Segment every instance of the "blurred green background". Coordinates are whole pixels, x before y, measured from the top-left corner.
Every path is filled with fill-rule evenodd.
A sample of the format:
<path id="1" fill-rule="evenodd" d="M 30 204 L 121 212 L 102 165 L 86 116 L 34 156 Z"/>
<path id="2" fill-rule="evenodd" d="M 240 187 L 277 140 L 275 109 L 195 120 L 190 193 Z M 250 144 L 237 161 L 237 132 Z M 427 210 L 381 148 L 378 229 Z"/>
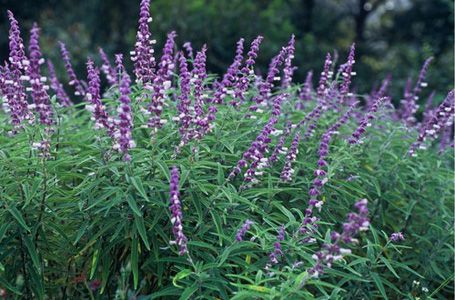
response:
<path id="1" fill-rule="evenodd" d="M 435 56 L 429 72 L 429 87 L 423 93 L 422 101 L 432 90 L 436 90 L 439 101 L 454 84 L 454 0 L 152 0 L 151 10 L 154 20 L 151 24 L 152 33 L 159 48 L 163 45 L 166 32 L 176 29 L 180 45 L 190 40 L 197 49 L 207 42 L 209 70 L 221 74 L 232 61 L 236 41 L 241 37 L 245 37 L 248 44 L 258 33 L 265 37 L 258 60 L 261 72 L 265 72 L 270 59 L 288 40 L 292 32 L 297 38 L 295 63 L 298 67 L 294 81 L 302 82 L 307 70 L 314 69 L 318 74 L 322 68 L 325 52 L 338 49 L 340 57 L 339 62 L 345 61 L 349 45 L 355 40 L 357 47 L 355 89 L 360 93 L 369 92 L 373 85 L 378 84 L 390 72 L 393 76 L 392 92 L 395 102 L 399 101 L 407 76 L 416 76 L 425 58 Z M 97 56 L 97 47 L 102 46 L 109 55 L 121 52 L 127 55 L 134 45 L 140 0 L 0 0 L 1 13 L 0 24 L 0 59 L 4 60 L 7 56 L 8 47 L 7 40 L 8 28 L 6 9 L 12 9 L 22 26 L 24 39 L 28 41 L 28 32 L 33 21 L 37 21 L 42 28 L 42 48 L 46 55 L 52 59 L 62 73 L 63 65 L 58 57 L 57 41 L 62 40 L 67 44 L 79 74 L 85 77 L 85 60 L 88 55 Z M 162 51 L 157 47 L 158 54 Z"/>

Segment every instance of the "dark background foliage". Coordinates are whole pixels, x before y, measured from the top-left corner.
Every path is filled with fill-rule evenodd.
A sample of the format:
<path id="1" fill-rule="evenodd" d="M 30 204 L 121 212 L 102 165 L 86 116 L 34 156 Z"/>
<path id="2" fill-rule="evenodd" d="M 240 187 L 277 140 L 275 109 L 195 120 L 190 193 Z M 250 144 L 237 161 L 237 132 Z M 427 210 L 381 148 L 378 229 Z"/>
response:
<path id="1" fill-rule="evenodd" d="M 295 63 L 298 67 L 295 80 L 301 82 L 308 70 L 313 69 L 317 72 L 322 68 L 325 52 L 337 49 L 340 55 L 340 62 L 344 61 L 348 47 L 354 40 L 357 44 L 357 76 L 354 83 L 358 92 L 363 93 L 369 92 L 372 84 L 378 84 L 389 72 L 394 76 L 392 91 L 395 103 L 399 101 L 407 76 L 415 78 L 425 57 L 435 56 L 429 72 L 429 88 L 423 93 L 422 102 L 433 89 L 437 91 L 439 101 L 453 85 L 454 77 L 453 59 L 454 27 L 453 1 L 448 0 L 234 0 L 153 0 L 151 8 L 154 19 L 151 29 L 157 41 L 158 53 L 165 40 L 165 34 L 173 29 L 177 31 L 179 44 L 190 40 L 196 49 L 207 43 L 209 48 L 208 55 L 209 70 L 219 73 L 223 72 L 232 60 L 236 41 L 243 36 L 248 43 L 258 34 L 264 35 L 265 39 L 259 58 L 260 69 L 265 72 L 270 59 L 288 40 L 291 33 L 297 36 L 297 49 Z M 137 25 L 139 0 L 0 0 L 1 13 L 0 24 L 0 58 L 6 58 L 8 49 L 7 38 L 8 27 L 6 9 L 11 9 L 27 31 L 35 20 L 43 29 L 42 47 L 45 53 L 55 61 L 61 71 L 62 65 L 58 58 L 57 40 L 61 40 L 67 43 L 80 75 L 85 75 L 84 64 L 87 55 L 97 56 L 97 46 L 103 46 L 109 55 L 120 52 L 127 54 L 133 47 Z"/>

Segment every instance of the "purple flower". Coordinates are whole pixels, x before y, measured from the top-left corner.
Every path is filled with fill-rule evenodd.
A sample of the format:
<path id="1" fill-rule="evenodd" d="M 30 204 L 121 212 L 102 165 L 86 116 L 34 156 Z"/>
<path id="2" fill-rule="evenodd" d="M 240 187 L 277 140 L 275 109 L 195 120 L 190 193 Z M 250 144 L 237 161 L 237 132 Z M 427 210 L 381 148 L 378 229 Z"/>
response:
<path id="1" fill-rule="evenodd" d="M 283 75 L 282 87 L 287 89 L 290 85 L 292 81 L 292 77 L 294 72 L 297 67 L 292 66 L 292 60 L 294 59 L 295 49 L 295 37 L 293 33 L 287 47 L 286 59 L 285 57 L 284 62 Z"/>
<path id="2" fill-rule="evenodd" d="M 241 242 L 239 241 L 243 241 L 245 235 L 248 230 L 250 230 L 251 226 L 253 223 L 254 222 L 248 219 L 243 223 L 243 224 L 241 227 L 238 231 L 236 235 L 236 241 Z"/>
<path id="3" fill-rule="evenodd" d="M 171 217 L 172 229 L 175 240 L 169 243 L 178 245 L 179 249 L 179 255 L 183 255 L 188 252 L 187 243 L 187 238 L 183 232 L 182 209 L 180 200 L 179 185 L 179 172 L 178 167 L 174 166 L 171 171 L 170 188 L 170 205 Z"/>
<path id="4" fill-rule="evenodd" d="M 113 68 L 109 60 L 109 59 L 103 49 L 100 46 L 99 51 L 99 53 L 103 63 L 101 69 L 101 70 L 105 75 L 108 82 L 111 86 L 117 84 L 117 74 L 115 68 Z"/>
<path id="5" fill-rule="evenodd" d="M 340 93 L 342 98 L 343 98 L 349 93 L 349 89 L 351 82 L 351 76 L 356 74 L 352 71 L 355 60 L 354 55 L 355 57 L 355 44 L 352 44 L 349 54 L 347 62 L 342 69 L 341 76 L 342 74 L 343 80 L 339 91 Z M 343 102 L 343 99 L 340 101 Z"/>
<path id="6" fill-rule="evenodd" d="M 351 144 L 356 144 L 360 142 L 360 138 L 363 133 L 365 132 L 367 127 L 371 126 L 371 120 L 375 119 L 374 118 L 374 115 L 378 110 L 380 106 L 387 98 L 388 97 L 377 98 L 376 100 L 364 117 L 360 122 L 359 126 L 358 127 L 352 134 L 348 141 Z"/>
<path id="7" fill-rule="evenodd" d="M 244 40 L 242 37 L 237 43 L 236 54 L 233 62 L 229 67 L 227 71 L 224 75 L 222 80 L 215 93 L 213 102 L 217 103 L 219 104 L 223 102 L 224 97 L 229 94 L 234 92 L 227 90 L 232 87 L 236 84 L 237 78 L 243 57 L 244 44 Z M 231 104 L 235 107 L 238 103 L 234 100 Z"/>
<path id="8" fill-rule="evenodd" d="M 393 242 L 397 242 L 405 240 L 404 236 L 402 232 L 395 232 L 390 235 L 390 240 Z"/>
<path id="9" fill-rule="evenodd" d="M 186 51 L 189 58 L 191 59 L 195 58 L 193 56 L 193 50 L 191 42 L 185 42 L 183 45 L 183 47 Z"/>
<path id="10" fill-rule="evenodd" d="M 30 58 L 30 64 L 27 70 L 27 74 L 30 79 L 31 87 L 31 92 L 35 107 L 40 117 L 40 123 L 46 125 L 51 125 L 53 122 L 53 112 L 49 96 L 47 93 L 48 86 L 43 83 L 48 79 L 41 76 L 40 65 L 45 62 L 41 54 L 39 43 L 39 29 L 35 22 L 31 30 L 31 34 L 29 46 Z"/>
<path id="11" fill-rule="evenodd" d="M 300 140 L 300 134 L 298 131 L 295 135 L 290 148 L 287 154 L 286 153 L 285 163 L 280 176 L 281 180 L 285 182 L 288 182 L 292 180 L 292 177 L 295 171 L 292 167 L 292 164 L 296 159 L 298 152 L 298 147 Z"/>
<path id="12" fill-rule="evenodd" d="M 54 91 L 56 93 L 56 97 L 57 99 L 63 107 L 68 107 L 72 105 L 72 103 L 64 89 L 63 85 L 61 84 L 56 75 L 55 69 L 53 63 L 49 60 L 47 61 L 49 76 L 50 82 L 50 86 Z"/>
<path id="13" fill-rule="evenodd" d="M 431 119 L 421 127 L 419 135 L 416 141 L 411 146 L 409 152 L 410 156 L 417 156 L 416 149 L 426 149 L 424 142 L 428 140 L 437 138 L 437 134 L 444 128 L 448 125 L 452 124 L 454 113 L 454 104 L 455 99 L 454 90 L 451 90 L 448 94 L 444 101 L 439 106 Z"/>
<path id="14" fill-rule="evenodd" d="M 100 90 L 100 86 L 99 69 L 95 68 L 93 60 L 89 58 L 87 64 L 87 78 L 89 83 L 88 90 L 86 94 L 86 98 L 90 103 L 90 105 L 87 105 L 87 109 L 92 112 L 92 118 L 95 122 L 95 129 L 103 128 L 107 129 L 109 134 L 112 135 L 112 125 L 109 120 L 109 117 L 101 101 Z"/>
<path id="15" fill-rule="evenodd" d="M 366 199 L 361 199 L 354 205 L 357 210 L 357 213 L 352 212 L 347 215 L 347 222 L 344 223 L 342 227 L 343 229 L 342 233 L 332 232 L 331 237 L 331 243 L 324 243 L 319 251 L 314 254 L 313 258 L 316 262 L 314 266 L 308 270 L 311 277 L 317 277 L 323 273 L 325 267 L 331 268 L 333 262 L 340 260 L 345 255 L 351 253 L 351 250 L 346 248 L 342 248 L 340 244 L 342 243 L 349 244 L 353 244 L 358 242 L 358 240 L 354 238 L 360 231 L 368 230 L 369 226 L 368 212 L 367 203 L 368 203 Z"/>
<path id="16" fill-rule="evenodd" d="M 263 39 L 263 36 L 258 36 L 251 44 L 249 52 L 247 53 L 247 57 L 245 63 L 243 67 L 240 71 L 237 77 L 236 83 L 236 87 L 234 91 L 234 96 L 233 105 L 235 106 L 241 103 L 245 100 L 245 93 L 248 89 L 251 79 L 251 75 L 254 75 L 254 67 L 255 61 L 257 57 L 260 45 Z"/>
<path id="17" fill-rule="evenodd" d="M 67 50 L 65 45 L 63 42 L 59 42 L 62 58 L 64 62 L 66 71 L 69 77 L 70 81 L 69 80 L 69 85 L 74 86 L 76 90 L 75 95 L 80 96 L 85 96 L 85 90 L 80 80 L 78 79 L 72 66 L 70 56 L 68 50 Z"/>
<path id="18" fill-rule="evenodd" d="M 150 0 L 141 0 L 140 7 L 140 11 L 139 26 L 136 37 L 135 50 L 131 52 L 131 59 L 134 63 L 134 71 L 136 78 L 136 82 L 140 82 L 145 85 L 151 84 L 155 77 L 155 62 L 153 45 L 157 42 L 151 39 L 148 23 L 152 21 L 149 10 L 150 8 Z"/>
<path id="19" fill-rule="evenodd" d="M 280 138 L 268 160 L 268 166 L 272 166 L 277 160 L 279 154 L 286 154 L 285 150 L 288 148 L 284 149 L 284 146 L 286 139 L 289 135 L 291 131 L 292 123 L 288 122 L 285 128 L 283 133 L 280 137 Z"/>
<path id="20" fill-rule="evenodd" d="M 130 161 L 131 157 L 128 152 L 128 150 L 135 147 L 135 143 L 132 137 L 133 122 L 133 118 L 131 105 L 130 94 L 130 78 L 126 72 L 123 72 L 121 81 L 119 87 L 120 96 L 119 101 L 120 101 L 120 105 L 117 110 L 118 112 L 118 118 L 115 123 L 116 125 L 116 129 L 114 133 L 114 138 L 116 139 L 116 143 L 114 144 L 114 148 L 123 154 L 125 161 Z"/>
<path id="21" fill-rule="evenodd" d="M 173 52 L 175 44 L 174 40 L 176 36 L 176 32 L 170 32 L 164 47 L 163 52 L 159 65 L 159 69 L 157 73 L 153 80 L 153 90 L 154 92 L 152 96 L 151 103 L 149 107 L 149 112 L 153 114 L 148 122 L 148 126 L 155 129 L 161 127 L 166 121 L 165 119 L 161 119 L 161 116 L 163 109 L 166 91 L 170 89 L 171 85 L 171 80 L 172 70 L 174 69 Z"/>
<path id="22" fill-rule="evenodd" d="M 300 92 L 299 96 L 299 100 L 301 100 L 296 103 L 296 109 L 303 109 L 304 105 L 304 103 L 310 101 L 312 98 L 312 92 L 313 88 L 312 83 L 313 72 L 309 71 L 306 76 L 305 82 Z"/>
<path id="23" fill-rule="evenodd" d="M 317 94 L 318 102 L 323 105 L 325 105 L 328 88 L 329 79 L 333 76 L 332 75 L 330 69 L 332 62 L 330 53 L 327 53 L 325 61 L 324 66 L 323 72 L 321 74 L 317 90 Z"/>
<path id="24" fill-rule="evenodd" d="M 20 35 L 20 30 L 18 22 L 15 18 L 12 12 L 8 10 L 7 12 L 10 23 L 9 38 L 9 61 L 12 67 L 25 72 L 28 68 L 30 63 L 25 54 L 25 51 L 23 41 Z"/>

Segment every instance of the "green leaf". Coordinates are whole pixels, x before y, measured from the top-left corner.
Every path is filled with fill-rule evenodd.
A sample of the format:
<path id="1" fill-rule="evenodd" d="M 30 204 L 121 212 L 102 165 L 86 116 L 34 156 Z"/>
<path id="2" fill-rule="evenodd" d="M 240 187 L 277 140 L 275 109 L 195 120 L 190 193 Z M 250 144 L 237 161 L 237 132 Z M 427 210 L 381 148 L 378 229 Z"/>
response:
<path id="1" fill-rule="evenodd" d="M 135 221 L 135 225 L 138 232 L 148 251 L 149 249 L 150 251 L 150 245 L 148 239 L 146 230 L 143 217 L 141 216 L 134 215 Z"/>
<path id="2" fill-rule="evenodd" d="M 135 199 L 134 199 L 132 195 L 128 195 L 127 197 L 127 201 L 129 205 L 129 206 L 134 213 L 138 216 L 142 217 L 142 213 L 140 211 L 138 207 Z"/>
<path id="3" fill-rule="evenodd" d="M 397 274 L 395 270 L 390 263 L 385 257 L 381 256 L 380 259 L 393 274 L 395 277 L 399 279 L 400 278 L 398 274 Z"/>
<path id="4" fill-rule="evenodd" d="M 387 300 L 388 299 L 387 295 L 385 291 L 385 289 L 380 277 L 377 273 L 371 272 L 370 275 L 375 283 L 383 298 Z"/>
<path id="5" fill-rule="evenodd" d="M 184 288 L 176 283 L 178 282 L 178 281 L 185 278 L 194 273 L 191 270 L 187 269 L 183 269 L 175 275 L 172 281 L 172 282 L 174 286 L 180 288 Z"/>
<path id="6" fill-rule="evenodd" d="M 179 299 L 180 300 L 186 300 L 190 298 L 198 289 L 198 288 L 197 284 L 193 284 L 192 286 L 186 288 L 181 295 Z"/>
<path id="7" fill-rule="evenodd" d="M 32 231 L 31 230 L 27 225 L 24 219 L 21 214 L 17 209 L 16 207 L 11 207 L 7 209 L 11 214 L 18 222 L 22 228 L 26 230 L 28 232 Z"/>
<path id="8" fill-rule="evenodd" d="M 34 266 L 38 273 L 42 272 L 41 271 L 41 267 L 37 252 L 33 243 L 29 237 L 25 235 L 24 234 L 23 238 L 25 245 L 32 260 Z"/>
<path id="9" fill-rule="evenodd" d="M 138 286 L 139 279 L 138 262 L 138 254 L 139 256 L 138 249 L 138 243 L 137 236 L 133 234 L 133 237 L 131 241 L 131 266 L 133 274 L 133 279 L 134 289 L 136 290 Z"/>
<path id="10" fill-rule="evenodd" d="M 141 180 L 136 179 L 136 177 L 129 177 L 130 180 L 133 185 L 142 197 L 148 202 L 150 202 L 143 186 Z"/>

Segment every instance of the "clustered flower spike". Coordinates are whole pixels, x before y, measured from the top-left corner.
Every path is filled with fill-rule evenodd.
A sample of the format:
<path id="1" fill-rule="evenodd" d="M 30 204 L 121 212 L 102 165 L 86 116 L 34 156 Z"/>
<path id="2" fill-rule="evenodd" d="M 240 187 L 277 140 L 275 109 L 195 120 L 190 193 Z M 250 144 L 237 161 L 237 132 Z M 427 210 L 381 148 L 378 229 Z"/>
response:
<path id="1" fill-rule="evenodd" d="M 39 43 L 39 29 L 35 22 L 31 30 L 31 34 L 29 46 L 30 64 L 27 70 L 27 75 L 29 78 L 31 85 L 31 93 L 36 109 L 39 114 L 40 118 L 40 123 L 48 126 L 53 123 L 53 114 L 52 107 L 50 101 L 49 95 L 47 93 L 48 86 L 44 84 L 48 78 L 41 76 L 40 65 L 44 63 L 44 59 L 42 57 L 40 48 Z"/>
<path id="2" fill-rule="evenodd" d="M 151 84 L 155 77 L 155 62 L 153 45 L 157 42 L 151 39 L 151 36 L 148 23 L 152 21 L 149 10 L 150 8 L 150 0 L 141 0 L 140 7 L 139 27 L 137 33 L 135 46 L 135 50 L 131 52 L 131 59 L 134 63 L 134 72 L 136 77 L 136 81 L 146 85 Z"/>
<path id="3" fill-rule="evenodd" d="M 250 230 L 251 226 L 254 222 L 248 219 L 242 224 L 242 225 L 240 229 L 238 231 L 236 235 L 236 241 L 241 242 L 239 241 L 243 241 L 244 238 L 247 231 Z"/>
<path id="4" fill-rule="evenodd" d="M 285 56 L 287 52 L 287 47 L 283 47 L 281 50 L 271 61 L 266 79 L 259 83 L 259 91 L 258 95 L 254 96 L 252 100 L 256 103 L 249 107 L 251 111 L 258 111 L 259 107 L 265 105 L 267 100 L 271 95 L 272 89 L 274 85 L 274 81 L 280 80 L 279 73 L 280 72 L 279 68 L 283 63 Z"/>
<path id="5" fill-rule="evenodd" d="M 99 49 L 99 53 L 103 63 L 102 64 L 101 71 L 104 73 L 109 84 L 110 85 L 112 86 L 117 84 L 117 77 L 118 77 L 115 69 L 111 64 L 107 55 L 101 47 Z"/>
<path id="6" fill-rule="evenodd" d="M 331 268 L 333 262 L 337 261 L 343 258 L 344 255 L 351 253 L 351 250 L 347 248 L 342 248 L 340 244 L 356 244 L 359 242 L 355 237 L 359 232 L 368 230 L 369 227 L 368 210 L 367 206 L 368 202 L 366 199 L 361 199 L 354 205 L 357 210 L 357 213 L 352 212 L 347 215 L 347 222 L 343 224 L 343 230 L 341 234 L 335 231 L 331 233 L 331 242 L 323 244 L 320 250 L 313 255 L 313 258 L 316 262 L 314 266 L 308 270 L 309 275 L 315 278 L 324 273 L 325 267 Z"/>
<path id="7" fill-rule="evenodd" d="M 454 108 L 455 102 L 455 94 L 454 90 L 451 90 L 445 99 L 440 105 L 430 120 L 422 126 L 418 137 L 416 141 L 411 146 L 409 152 L 410 156 L 417 156 L 416 149 L 426 149 L 424 142 L 431 139 L 436 139 L 440 131 L 445 127 L 452 124 L 453 118 L 455 112 Z"/>
<path id="8" fill-rule="evenodd" d="M 189 59 L 193 59 L 194 58 L 193 55 L 193 50 L 191 42 L 185 42 L 183 45 L 183 47 L 186 51 L 189 58 Z"/>
<path id="9" fill-rule="evenodd" d="M 291 131 L 292 126 L 292 122 L 288 122 L 283 132 L 280 137 L 278 142 L 275 147 L 272 153 L 268 159 L 268 166 L 270 167 L 277 161 L 279 153 L 280 154 L 286 154 L 288 149 L 284 146 L 286 139 L 289 135 Z"/>
<path id="10" fill-rule="evenodd" d="M 9 113 L 13 127 L 13 130 L 9 133 L 14 134 L 23 125 L 23 121 L 28 121 L 28 123 L 34 123 L 34 116 L 29 109 L 27 101 L 27 96 L 25 92 L 24 81 L 29 81 L 30 77 L 26 74 L 28 70 L 30 63 L 25 54 L 24 49 L 24 45 L 20 33 L 19 25 L 12 12 L 8 10 L 8 17 L 10 21 L 9 40 L 9 65 L 6 61 L 3 68 L 2 83 L 0 86 L 1 92 L 7 100 L 4 106 Z"/>
<path id="11" fill-rule="evenodd" d="M 259 50 L 260 45 L 263 39 L 263 36 L 258 36 L 251 44 L 249 52 L 247 53 L 247 57 L 245 63 L 238 76 L 236 83 L 236 87 L 234 91 L 234 107 L 238 103 L 242 103 L 245 99 L 245 93 L 248 89 L 251 81 L 251 76 L 254 76 L 254 66 Z"/>
<path id="12" fill-rule="evenodd" d="M 115 123 L 116 123 L 116 130 L 114 133 L 114 137 L 116 141 L 114 145 L 114 149 L 122 153 L 125 161 L 130 161 L 131 157 L 128 151 L 136 146 L 135 142 L 132 137 L 133 119 L 130 96 L 131 92 L 130 87 L 130 83 L 131 83 L 129 75 L 125 72 L 122 75 L 122 79 L 119 86 L 120 98 L 119 97 L 120 104 L 117 110 L 118 112 L 118 118 Z"/>
<path id="13" fill-rule="evenodd" d="M 292 65 L 292 60 L 294 59 L 295 49 L 295 37 L 296 36 L 292 35 L 287 47 L 287 54 L 285 60 L 284 58 L 283 79 L 282 84 L 283 88 L 287 88 L 291 85 L 292 81 L 293 74 L 297 67 L 293 66 Z"/>
<path id="14" fill-rule="evenodd" d="M 309 71 L 306 76 L 306 78 L 303 86 L 301 90 L 299 96 L 299 100 L 301 101 L 297 101 L 296 105 L 296 109 L 300 110 L 304 108 L 304 103 L 309 101 L 312 100 L 312 93 L 313 87 L 312 82 L 313 72 Z"/>
<path id="15" fill-rule="evenodd" d="M 153 80 L 153 94 L 151 99 L 151 103 L 149 107 L 149 111 L 152 115 L 148 122 L 148 126 L 155 129 L 160 127 L 168 121 L 160 118 L 162 113 L 166 94 L 166 92 L 171 86 L 171 78 L 172 72 L 174 68 L 173 52 L 174 50 L 176 33 L 173 31 L 168 34 L 167 40 L 163 49 L 163 53 L 159 65 L 159 69 L 157 73 Z"/>
<path id="16" fill-rule="evenodd" d="M 222 80 L 216 90 L 213 101 L 218 104 L 222 104 L 224 97 L 228 94 L 232 94 L 235 92 L 227 89 L 232 87 L 236 84 L 237 78 L 243 58 L 244 44 L 244 40 L 242 37 L 237 43 L 236 54 L 233 63 L 229 67 L 227 71 L 224 75 Z M 235 99 L 231 104 L 235 106 L 239 103 Z"/>
<path id="17" fill-rule="evenodd" d="M 360 123 L 357 129 L 353 132 L 351 136 L 348 140 L 349 144 L 355 144 L 364 142 L 360 139 L 361 135 L 365 133 L 367 127 L 371 126 L 371 121 L 375 118 L 375 114 L 378 110 L 381 105 L 386 99 L 386 97 L 381 97 L 376 100 Z"/>
<path id="18" fill-rule="evenodd" d="M 279 259 L 283 254 L 281 242 L 284 241 L 285 237 L 285 230 L 284 225 L 281 225 L 278 232 L 276 242 L 274 243 L 274 247 L 273 251 L 269 254 L 269 262 L 266 266 L 266 269 L 268 269 L 273 265 L 278 264 L 279 260 Z"/>
<path id="19" fill-rule="evenodd" d="M 70 99 L 64 89 L 63 85 L 62 85 L 57 77 L 53 63 L 49 60 L 48 59 L 47 63 L 50 82 L 50 86 L 54 91 L 56 93 L 56 97 L 57 99 L 63 107 L 68 107 L 72 105 L 72 103 Z"/>
<path id="20" fill-rule="evenodd" d="M 395 232 L 390 235 L 390 241 L 395 242 L 397 242 L 405 240 L 404 236 L 402 232 Z"/>
<path id="21" fill-rule="evenodd" d="M 77 77 L 75 72 L 72 66 L 70 56 L 68 50 L 67 50 L 65 45 L 63 42 L 59 42 L 61 53 L 63 59 L 67 74 L 68 74 L 70 81 L 69 80 L 69 85 L 74 86 L 76 91 L 75 90 L 75 95 L 80 96 L 85 96 L 85 90 L 81 82 Z"/>
<path id="22" fill-rule="evenodd" d="M 296 132 L 290 148 L 287 154 L 286 153 L 285 163 L 280 176 L 281 180 L 285 182 L 288 182 L 292 180 L 292 177 L 295 171 L 292 167 L 292 163 L 296 160 L 298 152 L 298 147 L 300 140 L 300 132 Z"/>
<path id="23" fill-rule="evenodd" d="M 179 255 L 183 255 L 188 252 L 187 243 L 187 238 L 183 232 L 183 220 L 182 209 L 180 200 L 179 183 L 179 172 L 178 167 L 174 166 L 171 171 L 170 186 L 170 205 L 171 217 L 172 229 L 175 240 L 170 242 L 170 244 L 176 244 L 179 248 Z"/>
<path id="24" fill-rule="evenodd" d="M 343 98 L 347 95 L 348 95 L 351 82 L 351 77 L 356 74 L 351 70 L 353 70 L 353 66 L 355 62 L 355 44 L 352 44 L 348 57 L 348 59 L 345 65 L 342 69 L 342 73 L 341 74 L 343 78 L 343 81 L 340 87 L 339 91 L 342 98 Z M 341 99 L 341 102 L 343 102 L 343 99 Z"/>
<path id="25" fill-rule="evenodd" d="M 101 101 L 100 90 L 100 83 L 99 70 L 94 65 L 93 60 L 89 58 L 87 64 L 87 77 L 89 86 L 88 87 L 88 91 L 85 96 L 86 96 L 87 101 L 91 104 L 86 106 L 88 110 L 92 112 L 92 120 L 95 121 L 95 129 L 99 129 L 103 128 L 107 129 L 109 134 L 111 135 L 113 130 L 112 125 L 109 121 L 109 117 Z"/>
<path id="26" fill-rule="evenodd" d="M 330 69 L 332 62 L 330 53 L 327 53 L 325 61 L 324 66 L 323 72 L 321 74 L 317 90 L 317 98 L 319 103 L 323 105 L 327 104 L 326 103 L 326 99 L 328 90 L 328 86 L 329 82 L 328 82 L 332 75 L 333 70 L 332 72 Z"/>
<path id="27" fill-rule="evenodd" d="M 281 112 L 281 106 L 283 102 L 289 95 L 285 93 L 277 96 L 273 101 L 273 106 L 272 115 L 260 133 L 252 143 L 247 151 L 244 152 L 241 159 L 230 173 L 228 178 L 232 179 L 241 172 L 242 168 L 246 167 L 250 161 L 250 165 L 245 174 L 244 177 L 245 182 L 250 183 L 257 183 L 255 176 L 259 176 L 263 174 L 262 169 L 268 166 L 268 160 L 264 154 L 266 153 L 268 145 L 271 141 L 270 135 L 275 131 L 275 126 L 278 121 L 278 118 Z"/>
<path id="28" fill-rule="evenodd" d="M 414 125 L 416 121 L 415 115 L 419 107 L 417 103 L 419 99 L 419 93 L 421 92 L 422 88 L 427 86 L 427 82 L 424 82 L 427 71 L 428 71 L 429 65 L 433 59 L 433 57 L 428 57 L 430 58 L 426 59 L 419 74 L 417 81 L 413 89 L 411 90 L 412 81 L 409 78 L 406 84 L 404 95 L 404 99 L 401 102 L 401 117 L 404 122 L 409 126 Z"/>

